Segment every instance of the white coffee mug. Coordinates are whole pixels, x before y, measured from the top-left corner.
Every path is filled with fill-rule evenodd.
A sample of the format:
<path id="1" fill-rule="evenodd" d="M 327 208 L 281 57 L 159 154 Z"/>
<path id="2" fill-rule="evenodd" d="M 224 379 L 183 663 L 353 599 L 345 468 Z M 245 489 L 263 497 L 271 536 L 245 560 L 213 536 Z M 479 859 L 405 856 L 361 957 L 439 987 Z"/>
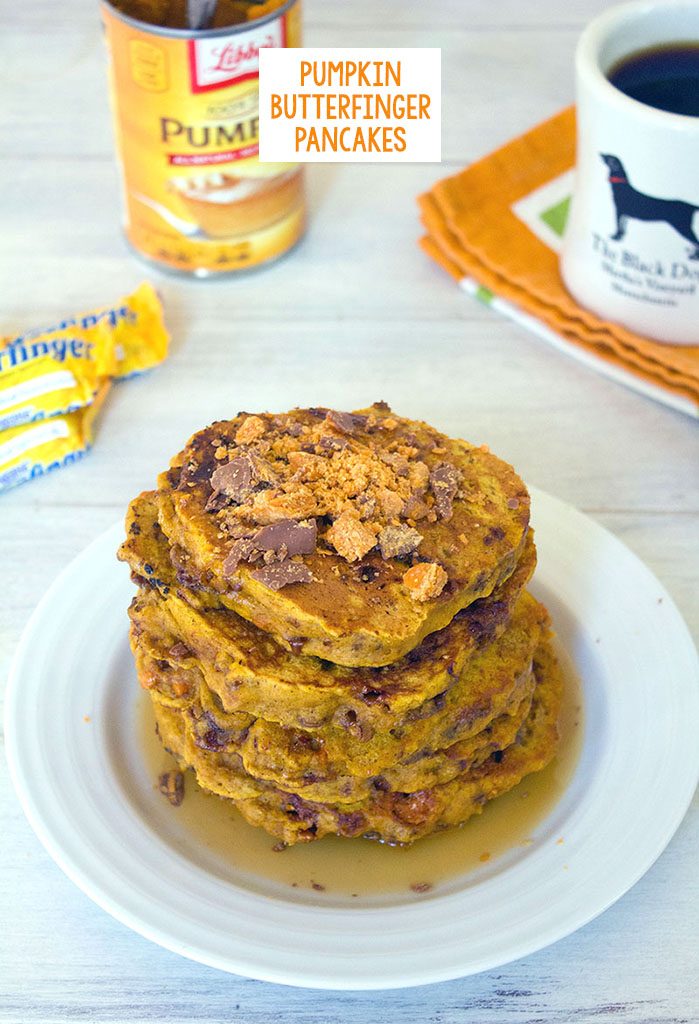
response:
<path id="1" fill-rule="evenodd" d="M 610 9 L 594 20 L 581 35 L 576 55 L 577 111 L 577 155 L 574 194 L 562 252 L 561 271 L 567 289 L 583 307 L 657 341 L 680 344 L 699 345 L 699 117 L 668 113 L 627 97 L 605 77 L 621 60 L 641 50 L 668 43 L 699 42 L 699 1 L 642 0 Z"/>

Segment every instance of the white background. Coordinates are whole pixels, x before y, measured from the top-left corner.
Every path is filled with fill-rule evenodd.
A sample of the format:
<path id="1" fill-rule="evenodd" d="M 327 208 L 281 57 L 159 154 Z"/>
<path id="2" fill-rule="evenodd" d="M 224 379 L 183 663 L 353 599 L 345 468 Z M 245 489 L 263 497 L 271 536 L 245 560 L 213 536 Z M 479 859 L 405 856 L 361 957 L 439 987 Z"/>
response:
<path id="1" fill-rule="evenodd" d="M 443 165 L 310 166 L 311 217 L 309 235 L 294 254 L 266 271 L 208 285 L 148 272 L 163 293 L 173 336 L 172 357 L 152 375 L 115 387 L 102 414 L 96 448 L 82 463 L 0 496 L 0 679 L 4 678 L 22 626 L 53 577 L 84 545 L 123 514 L 128 499 L 149 485 L 190 432 L 233 411 L 320 403 L 348 409 L 384 397 L 398 410 L 490 447 L 516 465 L 525 479 L 584 509 L 628 544 L 660 577 L 699 636 L 699 442 L 696 423 L 594 374 L 468 298 L 419 252 L 415 194 L 573 100 L 573 47 L 584 22 L 608 4 L 600 0 L 483 3 L 479 0 L 305 0 L 306 42 L 321 46 L 441 46 L 443 54 Z M 699 802 L 695 804 L 665 854 L 632 891 L 596 921 L 547 950 L 497 971 L 439 986 L 390 993 L 336 994 L 295 990 L 234 978 L 183 960 L 131 933 L 92 904 L 48 858 L 23 818 L 0 760 L 0 1020 L 5 1024 L 367 1024 L 673 1024 L 698 1020 L 696 936 L 699 932 Z M 9 334 L 112 299 L 136 285 L 147 272 L 128 252 L 119 232 L 119 191 L 108 112 L 102 37 L 95 7 L 80 0 L 36 0 L 15 6 L 2 34 L 4 103 L 0 104 L 0 217 L 0 332 Z"/>

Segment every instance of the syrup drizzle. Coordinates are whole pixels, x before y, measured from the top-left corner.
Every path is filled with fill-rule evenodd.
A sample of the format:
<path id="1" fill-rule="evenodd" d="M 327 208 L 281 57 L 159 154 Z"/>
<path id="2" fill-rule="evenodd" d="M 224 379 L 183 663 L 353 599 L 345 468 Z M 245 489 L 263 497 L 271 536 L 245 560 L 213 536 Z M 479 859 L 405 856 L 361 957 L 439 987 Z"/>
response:
<path id="1" fill-rule="evenodd" d="M 524 778 L 514 789 L 494 800 L 462 827 L 420 840 L 410 847 L 391 847 L 367 840 L 327 837 L 320 841 L 275 851 L 275 840 L 264 831 L 250 826 L 227 801 L 200 790 L 191 771 L 185 774 L 185 798 L 181 806 L 170 808 L 177 831 L 188 834 L 188 847 L 204 846 L 209 862 L 213 856 L 219 874 L 236 882 L 243 875 L 282 887 L 351 898 L 431 892 L 464 875 L 487 868 L 509 851 L 543 841 L 564 843 L 565 836 L 537 837 L 538 829 L 559 800 L 573 776 L 582 745 L 583 709 L 581 688 L 570 660 L 557 650 L 565 685 L 560 721 L 561 740 L 558 755 L 547 768 Z M 164 751 L 156 735 L 150 701 L 145 693 L 138 706 L 137 724 L 144 760 L 144 770 L 152 780 L 156 791 L 159 774 L 176 766 L 173 758 Z M 154 799 L 166 799 L 155 792 Z"/>

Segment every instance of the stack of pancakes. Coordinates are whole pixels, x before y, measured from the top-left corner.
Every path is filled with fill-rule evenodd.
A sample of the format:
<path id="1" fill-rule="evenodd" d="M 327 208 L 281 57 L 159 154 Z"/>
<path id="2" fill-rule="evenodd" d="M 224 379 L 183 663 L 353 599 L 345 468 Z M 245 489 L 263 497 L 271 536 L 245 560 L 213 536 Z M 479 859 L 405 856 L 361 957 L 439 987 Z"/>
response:
<path id="1" fill-rule="evenodd" d="M 548 613 L 525 589 L 536 564 L 526 487 L 512 469 L 485 449 L 449 439 L 425 424 L 396 417 L 383 402 L 355 414 L 310 408 L 279 415 L 244 413 L 195 434 L 152 490 L 132 501 L 120 557 L 129 563 L 139 590 L 130 608 L 132 646 L 141 683 L 151 696 L 161 740 L 184 767 L 193 768 L 200 787 L 232 801 L 244 817 L 287 845 L 335 834 L 404 843 L 462 822 L 555 756 L 561 683 L 548 642 Z"/>

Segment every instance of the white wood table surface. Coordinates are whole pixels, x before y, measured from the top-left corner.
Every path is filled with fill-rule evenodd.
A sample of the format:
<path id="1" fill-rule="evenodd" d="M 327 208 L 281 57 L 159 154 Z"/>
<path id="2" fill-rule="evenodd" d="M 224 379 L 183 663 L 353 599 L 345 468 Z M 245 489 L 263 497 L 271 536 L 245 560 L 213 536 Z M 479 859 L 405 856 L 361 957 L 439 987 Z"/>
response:
<path id="1" fill-rule="evenodd" d="M 241 409 L 317 404 L 353 409 L 381 397 L 403 412 L 490 447 L 515 465 L 526 480 L 582 508 L 615 533 L 647 562 L 671 592 L 696 635 L 699 631 L 699 450 L 695 423 L 594 374 L 465 297 L 417 250 L 416 193 L 572 101 L 572 53 L 581 27 L 605 4 L 597 0 L 480 3 L 476 0 L 307 0 L 305 23 L 308 44 L 438 46 L 443 48 L 444 166 L 324 166 L 311 170 L 312 221 L 308 237 L 292 256 L 264 272 L 208 284 L 149 273 L 164 295 L 174 345 L 168 362 L 150 375 L 115 388 L 103 414 L 94 451 L 81 463 L 0 497 L 0 677 L 5 678 L 21 629 L 51 580 L 83 546 L 124 513 L 128 499 L 147 486 L 192 430 Z M 10 786 L 4 759 L 0 764 L 0 1021 L 15 1024 L 74 1022 L 218 1022 L 310 1024 L 410 1021 L 449 1024 L 504 1022 L 661 1022 L 698 1020 L 699 881 L 697 875 L 699 808 L 696 802 L 664 855 L 626 896 L 588 927 L 534 956 L 486 974 L 445 984 L 390 993 L 338 994 L 291 989 L 229 976 L 182 959 L 133 934 L 91 903 L 54 865 L 28 827 Z M 8 333 L 117 298 L 147 275 L 119 237 L 119 204 L 97 4 L 86 0 L 5 1 L 2 22 L 0 333 Z"/>

